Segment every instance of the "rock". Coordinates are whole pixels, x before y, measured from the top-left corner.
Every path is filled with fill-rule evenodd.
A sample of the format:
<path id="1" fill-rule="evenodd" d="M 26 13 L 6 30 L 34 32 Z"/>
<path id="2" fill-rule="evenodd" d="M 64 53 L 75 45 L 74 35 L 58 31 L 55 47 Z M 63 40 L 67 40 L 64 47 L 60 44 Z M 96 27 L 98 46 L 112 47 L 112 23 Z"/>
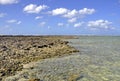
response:
<path id="1" fill-rule="evenodd" d="M 38 46 L 38 48 L 43 48 L 48 46 L 46 45 L 42 45 Z"/>
<path id="2" fill-rule="evenodd" d="M 26 48 L 23 50 L 30 50 L 30 48 Z"/>
<path id="3" fill-rule="evenodd" d="M 77 81 L 79 76 L 78 74 L 73 74 L 69 76 L 68 81 Z"/>
<path id="4" fill-rule="evenodd" d="M 37 47 L 37 45 L 33 45 L 33 47 Z"/>
<path id="5" fill-rule="evenodd" d="M 55 43 L 50 43 L 47 45 L 53 46 L 54 44 Z"/>
<path id="6" fill-rule="evenodd" d="M 6 51 L 8 48 L 5 46 L 1 46 L 0 48 L 2 51 Z"/>
<path id="7" fill-rule="evenodd" d="M 27 81 L 40 81 L 40 79 L 30 79 Z"/>
<path id="8" fill-rule="evenodd" d="M 6 75 L 4 71 L 1 71 L 0 73 L 0 77 L 2 77 Z"/>
<path id="9" fill-rule="evenodd" d="M 2 77 L 0 77 L 0 81 L 2 81 Z"/>
<path id="10" fill-rule="evenodd" d="M 0 37 L 0 70 L 3 69 L 1 73 L 0 74 L 0 75 L 2 78 L 7 76 L 11 76 L 15 74 L 16 71 L 18 71 L 22 70 L 24 66 L 23 66 L 24 64 L 48 58 L 58 57 L 65 56 L 63 55 L 68 54 L 73 53 L 69 51 L 74 49 L 73 48 L 68 46 L 67 43 L 69 42 L 65 41 L 65 42 L 58 39 L 54 37 L 31 37 L 33 36 L 29 37 L 19 37 L 15 36 L 17 37 Z M 35 69 L 32 67 L 32 66 L 28 68 L 30 69 Z M 34 79 L 33 81 L 39 81 L 38 79 Z M 56 68 L 55 70 L 57 70 Z"/>

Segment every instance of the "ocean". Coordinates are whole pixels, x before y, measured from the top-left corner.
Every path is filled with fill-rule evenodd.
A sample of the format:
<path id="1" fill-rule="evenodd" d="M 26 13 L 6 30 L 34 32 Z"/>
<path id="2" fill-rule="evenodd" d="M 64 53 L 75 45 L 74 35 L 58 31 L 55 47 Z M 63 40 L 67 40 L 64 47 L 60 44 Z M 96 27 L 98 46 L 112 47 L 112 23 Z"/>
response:
<path id="1" fill-rule="evenodd" d="M 92 77 L 90 81 L 99 81 L 97 80 L 102 81 L 106 80 L 109 81 L 120 81 L 120 67 L 119 69 L 120 65 L 120 36 L 79 36 L 78 39 L 72 39 L 68 41 L 72 42 L 69 44 L 73 46 L 80 51 L 79 55 L 82 59 L 86 59 L 87 61 L 89 58 L 89 62 L 87 66 L 86 64 L 84 68 L 86 68 L 88 72 L 86 73 L 88 73 L 88 77 Z M 82 67 L 84 66 L 84 62 L 82 65 L 83 65 Z M 89 80 L 91 78 L 87 79 Z"/>
<path id="2" fill-rule="evenodd" d="M 29 77 L 40 78 L 41 81 L 120 81 L 120 36 L 79 36 L 75 39 L 68 39 L 66 40 L 70 42 L 69 44 L 79 50 L 80 52 L 67 56 L 59 58 L 54 58 L 46 59 L 42 61 L 39 61 L 35 63 L 31 63 L 34 65 L 33 68 L 34 69 L 23 69 L 23 71 L 19 73 L 14 76 L 6 78 L 6 80 L 4 81 L 16 81 L 17 78 L 19 81 L 23 81 L 25 79 L 24 81 L 27 81 L 27 79 L 23 76 Z"/>

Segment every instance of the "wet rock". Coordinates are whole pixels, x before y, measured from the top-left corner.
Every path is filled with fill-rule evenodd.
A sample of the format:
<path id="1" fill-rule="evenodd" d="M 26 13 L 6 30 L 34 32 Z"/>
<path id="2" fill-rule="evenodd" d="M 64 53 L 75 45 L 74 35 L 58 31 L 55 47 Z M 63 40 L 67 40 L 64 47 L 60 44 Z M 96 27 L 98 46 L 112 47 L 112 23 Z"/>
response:
<path id="1" fill-rule="evenodd" d="M 48 46 L 46 45 L 42 45 L 38 46 L 38 48 L 43 48 Z"/>
<path id="2" fill-rule="evenodd" d="M 39 79 L 30 79 L 27 81 L 42 81 Z"/>
<path id="3" fill-rule="evenodd" d="M 76 50 L 73 48 L 68 46 L 67 43 L 69 42 L 65 41 L 65 42 L 60 40 L 55 37 L 31 37 L 33 36 L 29 37 L 19 37 L 15 36 L 17 37 L 0 37 L 0 77 L 1 75 L 3 79 L 4 77 L 14 75 L 16 71 L 19 71 L 23 69 L 23 64 L 25 64 L 33 61 L 37 61 L 43 59 L 56 57 L 60 57 L 66 55 L 64 54 L 68 54 L 73 53 L 69 50 Z M 35 81 L 37 81 L 37 79 L 32 80 Z M 33 69 L 35 68 L 30 68 Z"/>
<path id="4" fill-rule="evenodd" d="M 0 77 L 5 76 L 5 72 L 4 71 L 0 71 Z"/>
<path id="5" fill-rule="evenodd" d="M 0 48 L 2 51 L 6 51 L 8 48 L 5 46 L 1 46 Z"/>
<path id="6" fill-rule="evenodd" d="M 0 61 L 3 60 L 5 60 L 5 56 L 0 56 Z"/>
<path id="7" fill-rule="evenodd" d="M 0 76 L 0 81 L 2 81 L 2 78 Z"/>
<path id="8" fill-rule="evenodd" d="M 33 45 L 33 47 L 37 47 L 37 45 Z"/>
<path id="9" fill-rule="evenodd" d="M 30 50 L 30 48 L 26 48 L 23 50 Z"/>
<path id="10" fill-rule="evenodd" d="M 53 46 L 54 44 L 55 43 L 50 43 L 47 45 Z"/>

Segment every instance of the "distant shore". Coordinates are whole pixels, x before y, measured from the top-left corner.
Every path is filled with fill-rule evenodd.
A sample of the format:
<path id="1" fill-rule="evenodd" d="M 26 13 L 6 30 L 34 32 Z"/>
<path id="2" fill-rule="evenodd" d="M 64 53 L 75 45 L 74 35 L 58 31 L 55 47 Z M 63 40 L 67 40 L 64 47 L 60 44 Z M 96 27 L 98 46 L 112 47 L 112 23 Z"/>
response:
<path id="1" fill-rule="evenodd" d="M 20 36 L 15 35 L 17 36 L 9 35 L 1 35 L 0 38 L 0 81 L 4 78 L 15 74 L 16 71 L 18 71 L 22 70 L 24 64 L 30 63 L 31 62 L 40 60 L 48 58 L 59 57 L 71 54 L 75 52 L 77 52 L 79 51 L 74 48 L 68 45 L 68 41 L 63 41 L 60 39 L 65 39 L 76 38 L 73 36 L 26 36 L 18 35 Z"/>

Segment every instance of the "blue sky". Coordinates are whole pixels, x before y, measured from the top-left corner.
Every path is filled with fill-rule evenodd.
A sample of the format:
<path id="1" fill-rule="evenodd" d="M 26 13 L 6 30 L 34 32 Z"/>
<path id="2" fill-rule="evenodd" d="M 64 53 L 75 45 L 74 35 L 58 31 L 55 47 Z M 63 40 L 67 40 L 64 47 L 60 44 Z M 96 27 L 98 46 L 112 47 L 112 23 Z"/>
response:
<path id="1" fill-rule="evenodd" d="M 120 0 L 0 0 L 0 34 L 3 35 L 120 35 L 120 15 L 119 17 L 120 11 Z"/>

